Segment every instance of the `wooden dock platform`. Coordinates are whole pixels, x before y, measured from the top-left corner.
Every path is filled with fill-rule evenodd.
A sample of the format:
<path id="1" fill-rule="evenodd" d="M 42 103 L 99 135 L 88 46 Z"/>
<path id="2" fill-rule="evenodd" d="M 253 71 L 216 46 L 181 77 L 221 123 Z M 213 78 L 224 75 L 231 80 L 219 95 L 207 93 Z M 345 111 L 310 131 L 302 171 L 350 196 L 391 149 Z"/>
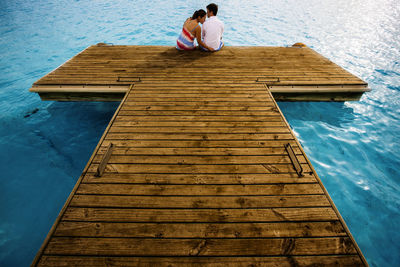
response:
<path id="1" fill-rule="evenodd" d="M 119 90 L 124 86 L 128 87 L 121 103 L 31 266 L 239 266 L 362 266 L 368 264 L 276 103 L 268 84 L 259 77 L 246 70 L 240 71 L 230 64 L 230 54 L 237 65 L 245 61 L 245 53 L 251 54 L 249 48 L 226 49 L 214 54 L 202 54 L 202 60 L 185 53 L 178 54 L 167 47 L 158 47 L 148 50 L 137 47 L 90 47 L 88 56 L 84 52 L 66 64 L 37 82 L 33 87 L 37 90 L 52 86 L 84 89 L 90 83 L 89 89 L 110 84 L 109 90 Z M 85 99 L 110 100 L 118 93 L 100 92 L 41 92 L 43 99 L 81 100 Z M 114 71 L 122 68 L 113 63 L 113 49 L 119 49 L 127 60 L 119 59 L 129 71 L 140 68 L 141 74 L 137 78 Z M 217 67 L 206 67 L 207 57 L 221 57 Z M 317 76 L 295 78 L 306 84 L 319 77 L 328 85 L 328 79 Z M 350 75 L 346 79 L 340 75 L 342 81 L 366 85 Z M 109 59 L 107 68 L 103 67 L 96 56 Z M 131 59 L 131 49 L 141 51 L 142 55 Z M 173 54 L 180 58 L 182 62 L 164 60 Z M 160 50 L 159 60 L 154 60 L 154 49 Z M 288 143 L 293 148 L 294 158 L 285 147 Z M 117 76 L 121 84 L 111 83 Z M 315 53 L 308 49 L 303 54 Z M 284 82 L 283 74 L 278 81 Z M 104 71 L 94 76 L 99 69 Z M 315 71 L 322 71 L 315 66 Z"/>
<path id="2" fill-rule="evenodd" d="M 187 80 L 188 79 L 217 80 L 221 78 L 232 85 L 237 81 L 247 82 L 253 84 L 254 82 L 266 84 L 277 101 L 339 101 L 358 100 L 364 92 L 369 91 L 368 84 L 322 56 L 310 48 L 286 47 L 226 47 L 217 53 L 206 53 L 201 51 L 187 52 L 177 51 L 174 47 L 162 46 L 113 46 L 95 45 L 86 49 L 32 85 L 31 91 L 39 94 L 43 100 L 74 101 L 121 101 L 130 85 L 163 77 L 167 78 Z"/>

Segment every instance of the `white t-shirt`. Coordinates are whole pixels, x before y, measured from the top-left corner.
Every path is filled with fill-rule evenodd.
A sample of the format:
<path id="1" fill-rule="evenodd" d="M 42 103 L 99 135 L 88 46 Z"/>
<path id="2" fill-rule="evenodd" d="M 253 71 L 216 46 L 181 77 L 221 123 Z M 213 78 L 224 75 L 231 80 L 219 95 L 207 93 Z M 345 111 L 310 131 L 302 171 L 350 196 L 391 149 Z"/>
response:
<path id="1" fill-rule="evenodd" d="M 218 49 L 220 45 L 224 28 L 223 22 L 219 20 L 216 16 L 212 16 L 212 17 L 206 19 L 206 20 L 203 25 L 202 30 L 202 38 L 204 43 L 208 46 L 213 48 L 214 49 Z"/>

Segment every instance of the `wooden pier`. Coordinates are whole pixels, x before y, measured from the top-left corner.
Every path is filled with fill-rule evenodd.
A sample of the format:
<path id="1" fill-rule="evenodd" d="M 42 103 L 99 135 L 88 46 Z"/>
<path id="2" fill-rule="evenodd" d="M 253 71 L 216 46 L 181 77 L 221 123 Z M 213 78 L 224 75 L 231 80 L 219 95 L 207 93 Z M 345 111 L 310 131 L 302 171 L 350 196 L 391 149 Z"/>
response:
<path id="1" fill-rule="evenodd" d="M 309 48 L 287 47 L 226 47 L 217 53 L 209 54 L 200 51 L 188 52 L 177 51 L 174 47 L 160 46 L 95 46 L 89 47 L 61 66 L 33 84 L 31 91 L 39 94 L 43 100 L 72 101 L 121 101 L 131 84 L 163 78 L 170 79 L 217 81 L 234 85 L 236 81 L 244 81 L 251 84 L 255 82 L 267 85 L 275 100 L 282 101 L 341 101 L 358 100 L 364 92 L 369 91 L 368 85 L 360 79 Z"/>
<path id="2" fill-rule="evenodd" d="M 361 266 L 367 264 L 361 252 L 276 103 L 270 88 L 270 77 L 260 72 L 255 74 L 248 69 L 247 54 L 251 57 L 265 48 L 227 48 L 217 53 L 178 53 L 166 47 L 155 47 L 96 46 L 89 48 L 90 53 L 82 53 L 36 83 L 33 88 L 45 99 L 74 100 L 104 100 L 117 99 L 118 94 L 124 94 L 122 101 L 36 257 L 33 266 L 223 266 L 299 266 L 336 265 Z M 340 68 L 324 60 L 329 67 L 322 76 L 322 62 L 307 65 L 315 71 L 310 77 L 268 70 L 286 86 L 295 80 L 312 91 L 313 98 L 320 100 L 333 93 L 315 91 L 318 83 L 311 84 L 316 79 L 326 87 L 334 86 L 333 79 L 339 79 L 343 86 L 359 86 L 367 89 L 366 84 L 354 76 L 338 74 Z M 291 63 L 291 49 L 287 49 L 285 60 L 273 59 L 282 65 Z M 295 156 L 291 156 L 287 144 L 291 146 Z M 315 54 L 308 48 L 302 54 Z M 130 71 L 129 75 L 121 75 L 124 69 Z M 102 92 L 97 91 L 95 83 L 102 87 Z M 254 67 L 263 62 L 254 59 Z M 57 86 L 67 90 L 56 91 Z"/>

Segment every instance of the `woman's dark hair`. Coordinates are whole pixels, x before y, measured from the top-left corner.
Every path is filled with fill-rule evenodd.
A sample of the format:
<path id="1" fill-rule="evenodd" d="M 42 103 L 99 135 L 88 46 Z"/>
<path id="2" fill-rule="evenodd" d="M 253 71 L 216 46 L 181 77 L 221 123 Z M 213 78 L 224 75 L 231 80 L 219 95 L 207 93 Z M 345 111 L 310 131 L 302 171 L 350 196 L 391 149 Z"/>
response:
<path id="1" fill-rule="evenodd" d="M 218 10 L 218 6 L 216 4 L 212 3 L 210 4 L 206 7 L 206 8 L 214 14 L 212 15 L 215 15 L 216 17 Z"/>
<path id="2" fill-rule="evenodd" d="M 205 11 L 202 9 L 195 11 L 192 17 L 192 19 L 197 19 L 200 15 L 200 17 L 204 17 L 206 15 L 206 11 Z"/>

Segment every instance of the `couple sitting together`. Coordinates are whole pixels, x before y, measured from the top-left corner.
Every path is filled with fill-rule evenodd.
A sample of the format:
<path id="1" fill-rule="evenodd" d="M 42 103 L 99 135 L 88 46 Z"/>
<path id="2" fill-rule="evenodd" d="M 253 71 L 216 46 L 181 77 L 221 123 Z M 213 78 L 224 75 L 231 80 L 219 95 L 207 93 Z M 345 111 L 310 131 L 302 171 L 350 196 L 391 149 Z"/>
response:
<path id="1" fill-rule="evenodd" d="M 192 50 L 196 49 L 194 42 L 195 37 L 200 49 L 207 51 L 218 51 L 223 47 L 222 36 L 224 30 L 224 26 L 222 22 L 216 17 L 218 10 L 218 6 L 212 3 L 207 6 L 207 13 L 202 9 L 195 11 L 192 17 L 187 19 L 184 24 L 182 31 L 178 39 L 176 48 L 179 50 Z M 202 29 L 199 24 L 199 23 L 203 24 Z M 206 14 L 208 18 L 206 21 Z"/>

